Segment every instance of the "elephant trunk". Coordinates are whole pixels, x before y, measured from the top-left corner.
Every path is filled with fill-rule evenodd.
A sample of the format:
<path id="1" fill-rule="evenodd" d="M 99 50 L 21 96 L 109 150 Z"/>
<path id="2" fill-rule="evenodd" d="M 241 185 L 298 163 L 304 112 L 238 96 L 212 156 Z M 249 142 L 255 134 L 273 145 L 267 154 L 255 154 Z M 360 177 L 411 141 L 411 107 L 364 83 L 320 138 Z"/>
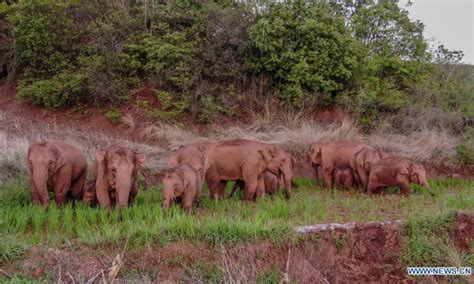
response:
<path id="1" fill-rule="evenodd" d="M 46 207 L 49 205 L 49 199 L 47 186 L 48 178 L 49 178 L 48 171 L 47 169 L 43 169 L 36 167 L 32 168 L 34 169 L 32 173 L 33 184 L 37 191 L 38 196 L 42 205 Z"/>
<path id="2" fill-rule="evenodd" d="M 427 188 L 431 190 L 431 188 L 426 178 L 422 178 L 420 181 L 420 185 Z"/>
<path id="3" fill-rule="evenodd" d="M 129 197 L 131 189 L 132 183 L 132 177 L 131 173 L 127 174 L 126 173 L 122 174 L 118 174 L 116 180 L 116 195 L 117 200 L 116 202 L 118 207 L 121 208 L 127 207 L 129 202 Z"/>
<path id="4" fill-rule="evenodd" d="M 171 202 L 171 198 L 167 197 L 165 199 L 164 197 L 163 203 L 163 207 L 165 210 L 169 208 Z"/>
<path id="5" fill-rule="evenodd" d="M 292 194 L 292 175 L 290 172 L 286 171 L 282 171 L 284 181 L 285 185 L 285 197 L 286 199 L 290 199 Z"/>

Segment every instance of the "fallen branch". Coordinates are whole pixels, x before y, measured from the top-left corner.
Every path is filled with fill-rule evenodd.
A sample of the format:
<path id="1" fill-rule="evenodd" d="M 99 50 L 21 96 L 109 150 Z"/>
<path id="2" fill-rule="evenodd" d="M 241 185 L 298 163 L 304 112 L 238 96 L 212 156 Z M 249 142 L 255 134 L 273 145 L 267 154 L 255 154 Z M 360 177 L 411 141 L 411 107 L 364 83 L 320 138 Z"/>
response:
<path id="1" fill-rule="evenodd" d="M 295 231 L 300 234 L 306 234 L 317 233 L 326 231 L 343 230 L 345 231 L 354 229 L 358 225 L 354 222 L 347 222 L 349 223 L 342 224 L 336 223 L 320 224 L 304 226 L 299 226 L 294 228 Z M 383 226 L 390 225 L 398 225 L 403 222 L 400 220 L 393 221 L 373 221 L 362 223 L 365 225 L 375 225 Z"/>

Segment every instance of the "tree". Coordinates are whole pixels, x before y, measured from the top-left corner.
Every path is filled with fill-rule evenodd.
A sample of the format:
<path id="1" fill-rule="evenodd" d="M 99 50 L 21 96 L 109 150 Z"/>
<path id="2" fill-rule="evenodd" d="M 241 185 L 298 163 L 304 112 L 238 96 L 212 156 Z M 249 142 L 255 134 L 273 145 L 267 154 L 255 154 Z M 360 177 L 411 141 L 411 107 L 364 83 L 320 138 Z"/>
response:
<path id="1" fill-rule="evenodd" d="M 357 42 L 352 38 L 349 30 L 345 25 L 343 18 L 336 15 L 324 4 L 308 7 L 304 1 L 294 1 L 294 2 L 270 4 L 267 10 L 250 30 L 250 34 L 254 47 L 254 53 L 250 61 L 250 69 L 255 73 L 269 77 L 277 90 L 278 97 L 294 106 L 301 107 L 306 94 L 324 93 L 327 102 L 334 103 L 334 95 L 350 86 L 350 82 L 361 58 L 361 49 Z"/>

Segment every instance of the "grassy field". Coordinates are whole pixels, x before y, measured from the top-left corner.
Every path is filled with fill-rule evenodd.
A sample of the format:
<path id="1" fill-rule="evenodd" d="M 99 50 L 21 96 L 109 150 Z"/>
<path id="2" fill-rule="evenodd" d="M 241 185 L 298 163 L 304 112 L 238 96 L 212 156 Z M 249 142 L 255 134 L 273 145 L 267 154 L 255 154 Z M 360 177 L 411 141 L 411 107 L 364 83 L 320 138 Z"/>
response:
<path id="1" fill-rule="evenodd" d="M 291 238 L 293 226 L 333 222 L 342 223 L 352 221 L 356 222 L 421 218 L 449 212 L 456 210 L 474 211 L 474 182 L 451 179 L 430 180 L 435 196 L 430 196 L 426 190 L 415 186 L 414 191 L 410 197 L 402 197 L 394 190 L 388 190 L 387 194 L 370 197 L 362 193 L 323 189 L 314 185 L 310 179 L 297 179 L 299 186 L 291 200 L 286 201 L 281 194 L 274 198 L 267 197 L 255 202 L 242 202 L 239 195 L 232 198 L 217 202 L 210 200 L 206 191 L 199 207 L 190 215 L 183 214 L 179 207 L 175 206 L 166 213 L 161 208 L 161 187 L 153 187 L 147 191 L 140 191 L 133 206 L 123 211 L 121 215 L 116 211 L 110 212 L 97 208 L 92 208 L 79 203 L 74 209 L 71 205 L 61 208 L 52 207 L 46 210 L 30 204 L 28 183 L 24 178 L 6 183 L 0 190 L 0 225 L 2 237 L 26 244 L 46 244 L 53 245 L 67 241 L 73 241 L 93 247 L 114 247 L 129 239 L 129 246 L 136 247 L 164 244 L 171 241 L 182 240 L 197 242 L 203 241 L 213 243 L 231 243 L 265 239 L 277 242 Z M 8 258 L 8 253 L 0 252 L 0 258 Z"/>
<path id="2" fill-rule="evenodd" d="M 429 180 L 435 194 L 431 196 L 425 189 L 415 186 L 412 195 L 408 197 L 401 197 L 397 189 L 389 189 L 386 194 L 370 197 L 363 193 L 338 190 L 330 190 L 315 186 L 312 180 L 304 178 L 296 179 L 298 186 L 291 200 L 285 200 L 282 192 L 274 198 L 266 197 L 255 202 L 241 202 L 241 191 L 232 198 L 216 202 L 210 200 L 206 189 L 200 206 L 187 216 L 176 205 L 165 213 L 161 206 L 161 187 L 153 187 L 146 191 L 140 191 L 133 206 L 124 210 L 121 214 L 79 204 L 58 208 L 53 204 L 48 210 L 30 204 L 28 181 L 23 178 L 10 181 L 0 186 L 0 264 L 8 264 L 16 268 L 27 255 L 30 247 L 48 248 L 85 246 L 98 251 L 121 250 L 124 246 L 130 251 L 140 252 L 149 248 L 163 247 L 174 242 L 192 243 L 196 245 L 209 244 L 214 247 L 244 244 L 267 240 L 277 246 L 287 241 L 297 241 L 298 237 L 293 230 L 294 226 L 333 222 L 342 223 L 352 221 L 360 222 L 386 220 L 406 220 L 402 236 L 405 244 L 401 252 L 401 261 L 406 265 L 474 265 L 474 255 L 459 251 L 452 244 L 448 237 L 453 221 L 451 212 L 456 211 L 474 212 L 474 181 L 441 178 Z M 194 266 L 186 268 L 184 279 L 195 279 L 202 269 Z M 31 280 L 28 275 L 14 274 L 10 281 Z M 212 264 L 218 273 L 211 278 L 222 279 L 220 264 Z M 136 278 L 132 274 L 125 269 L 122 273 L 122 277 Z M 270 278 L 281 279 L 281 272 L 276 271 Z M 54 273 L 46 277 L 55 280 L 60 276 Z M 209 278 L 201 275 L 197 278 L 206 283 Z"/>

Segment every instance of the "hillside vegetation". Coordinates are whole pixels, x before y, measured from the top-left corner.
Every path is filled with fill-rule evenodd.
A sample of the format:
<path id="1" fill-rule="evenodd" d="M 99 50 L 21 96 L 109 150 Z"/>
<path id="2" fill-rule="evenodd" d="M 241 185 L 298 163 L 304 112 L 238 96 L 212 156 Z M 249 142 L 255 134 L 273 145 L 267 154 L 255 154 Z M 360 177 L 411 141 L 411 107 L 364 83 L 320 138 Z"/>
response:
<path id="1" fill-rule="evenodd" d="M 368 131 L 379 122 L 384 114 L 396 113 L 401 116 L 410 116 L 411 125 L 402 124 L 403 128 L 417 128 L 418 122 L 451 128 L 456 134 L 468 132 L 473 123 L 473 102 L 472 68 L 455 66 L 462 58 L 462 52 L 448 50 L 442 46 L 431 49 L 423 36 L 423 24 L 410 18 L 407 11 L 395 1 L 323 1 L 289 1 L 284 3 L 269 1 L 83 1 L 10 1 L 0 4 L 2 42 L 0 62 L 2 77 L 19 78 L 18 98 L 49 108 L 99 106 L 109 110 L 109 116 L 114 118 L 114 107 L 130 103 L 134 89 L 147 84 L 160 103 L 160 107 L 152 107 L 144 103 L 141 108 L 157 119 L 173 121 L 187 114 L 207 124 L 223 116 L 246 117 L 250 111 L 261 113 L 268 104 L 278 103 L 281 110 L 310 110 L 340 105 L 358 117 L 364 130 Z"/>

